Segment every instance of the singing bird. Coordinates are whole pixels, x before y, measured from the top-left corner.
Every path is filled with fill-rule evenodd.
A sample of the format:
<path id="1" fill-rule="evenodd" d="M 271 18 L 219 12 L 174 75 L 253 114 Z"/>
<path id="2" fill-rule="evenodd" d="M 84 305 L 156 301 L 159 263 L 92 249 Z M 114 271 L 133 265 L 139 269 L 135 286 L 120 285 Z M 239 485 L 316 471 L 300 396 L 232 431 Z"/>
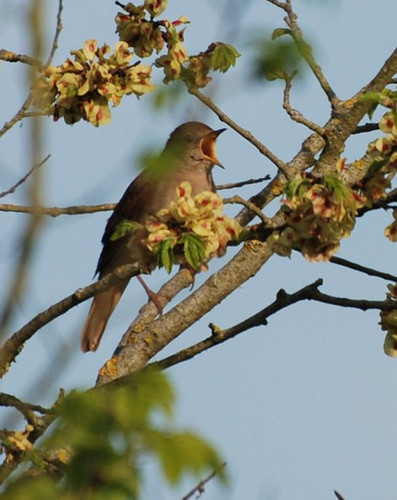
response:
<path id="1" fill-rule="evenodd" d="M 216 192 L 212 174 L 213 165 L 222 166 L 217 157 L 215 147 L 216 138 L 226 129 L 214 130 L 201 122 L 188 122 L 179 126 L 172 132 L 162 153 L 131 182 L 107 222 L 102 241 L 103 247 L 97 266 L 96 273 L 101 278 L 112 272 L 119 266 L 126 264 L 137 264 L 142 273 L 150 273 L 156 266 L 156 257 L 141 242 L 148 235 L 144 227 L 136 230 L 117 239 L 112 238 L 119 224 L 124 220 L 134 221 L 143 224 L 149 216 L 154 215 L 162 208 L 168 208 L 176 198 L 176 189 L 184 181 L 190 182 L 193 196 L 206 190 Z M 125 279 L 118 282 L 108 290 L 95 296 L 81 334 L 81 348 L 83 352 L 93 351 L 97 349 L 110 316 L 118 303 L 129 281 Z"/>

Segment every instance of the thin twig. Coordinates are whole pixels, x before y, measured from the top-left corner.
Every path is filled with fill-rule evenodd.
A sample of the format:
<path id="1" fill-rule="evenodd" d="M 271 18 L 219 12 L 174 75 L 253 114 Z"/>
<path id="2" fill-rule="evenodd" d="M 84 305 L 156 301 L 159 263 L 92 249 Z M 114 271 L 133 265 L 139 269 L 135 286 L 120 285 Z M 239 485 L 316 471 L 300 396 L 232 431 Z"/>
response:
<path id="1" fill-rule="evenodd" d="M 33 99 L 32 93 L 30 92 L 21 107 L 11 120 L 10 120 L 4 124 L 2 128 L 0 130 L 0 138 L 17 123 L 24 118 L 24 114 L 28 109 Z"/>
<path id="2" fill-rule="evenodd" d="M 256 205 L 249 201 L 245 200 L 236 194 L 235 196 L 228 198 L 226 198 L 222 201 L 226 204 L 238 204 L 242 205 L 259 217 L 262 222 L 267 226 L 271 224 L 271 223 L 270 219 L 263 214 L 263 213 Z"/>
<path id="3" fill-rule="evenodd" d="M 8 62 L 20 62 L 35 67 L 39 70 L 43 69 L 43 65 L 42 62 L 30 56 L 22 54 L 17 54 L 11 51 L 6 50 L 2 49 L 4 50 L 0 50 L 0 60 Z"/>
<path id="4" fill-rule="evenodd" d="M 12 119 L 5 123 L 0 130 L 0 138 L 17 123 L 26 117 L 26 114 L 33 100 L 33 94 L 31 90 L 21 107 Z M 51 62 L 53 58 L 55 52 L 58 46 L 58 41 L 59 37 L 62 27 L 61 16 L 63 5 L 63 0 L 59 0 L 57 18 L 57 24 L 51 49 L 46 63 L 40 67 L 38 65 L 38 61 L 34 66 L 40 69 L 47 67 Z M 30 58 L 32 62 L 36 59 Z M 23 62 L 28 62 L 26 61 L 20 61 Z"/>
<path id="5" fill-rule="evenodd" d="M 397 276 L 387 273 L 375 270 L 375 269 L 364 266 L 358 264 L 339 257 L 334 256 L 329 261 L 333 263 L 350 269 L 364 273 L 370 276 L 378 277 L 388 281 L 397 282 Z"/>
<path id="6" fill-rule="evenodd" d="M 352 134 L 357 134 L 361 133 L 370 132 L 374 131 L 379 130 L 379 124 L 377 123 L 365 123 L 367 124 L 359 125 L 358 125 L 354 131 L 353 130 Z"/>
<path id="7" fill-rule="evenodd" d="M 244 138 L 257 148 L 258 151 L 265 156 L 288 178 L 289 174 L 288 166 L 280 159 L 268 148 L 251 134 L 252 133 L 242 128 L 227 115 L 208 97 L 202 94 L 197 88 L 189 87 L 188 91 L 198 99 L 216 114 L 220 120 L 228 125 Z"/>
<path id="8" fill-rule="evenodd" d="M 219 190 L 224 190 L 242 187 L 248 185 L 259 183 L 266 181 L 271 179 L 270 175 L 266 175 L 265 177 L 255 179 L 251 179 L 243 181 L 231 183 L 226 184 L 216 185 L 216 189 Z"/>
<path id="9" fill-rule="evenodd" d="M 21 400 L 14 396 L 6 393 L 0 393 L 0 406 L 7 407 L 12 407 L 19 411 L 25 417 L 27 421 L 31 421 L 33 418 L 32 412 L 37 412 L 42 414 L 46 414 L 50 412 L 50 410 L 39 405 L 32 404 Z"/>
<path id="10" fill-rule="evenodd" d="M 315 76 L 333 108 L 339 101 L 330 84 L 323 73 L 321 68 L 314 58 L 311 46 L 304 40 L 302 32 L 297 22 L 297 16 L 293 10 L 292 7 L 291 1 L 282 2 L 275 0 L 266 0 L 269 2 L 284 10 L 287 14 L 285 21 L 291 31 L 291 35 L 299 52 L 310 68 L 314 76 Z"/>
<path id="11" fill-rule="evenodd" d="M 208 476 L 203 480 L 199 482 L 197 486 L 184 496 L 181 500 L 188 500 L 191 498 L 197 493 L 198 493 L 200 497 L 204 490 L 204 486 L 218 474 L 226 465 L 226 463 L 221 464 L 221 465 L 219 470 L 215 470 Z"/>
<path id="12" fill-rule="evenodd" d="M 20 185 L 24 183 L 27 179 L 35 170 L 39 168 L 46 162 L 47 162 L 51 155 L 47 155 L 41 162 L 35 165 L 28 171 L 26 175 L 21 178 L 16 184 L 7 190 L 0 193 L 0 198 L 4 197 L 9 194 L 13 193 Z M 33 213 L 33 207 L 30 207 L 32 211 Z"/>
<path id="13" fill-rule="evenodd" d="M 63 8 L 63 0 L 59 0 L 58 3 L 57 22 L 53 40 L 49 54 L 46 62 L 44 66 L 45 67 L 49 66 L 51 63 L 58 47 L 58 42 L 61 30 L 62 30 L 62 21 L 61 17 Z"/>
<path id="14" fill-rule="evenodd" d="M 54 217 L 62 215 L 72 215 L 89 214 L 97 212 L 109 211 L 114 210 L 116 203 L 106 203 L 108 204 L 94 205 L 83 205 L 63 207 L 35 207 L 22 205 L 6 204 L 0 204 L 0 211 L 22 213 L 30 214 L 37 213 Z"/>
<path id="15" fill-rule="evenodd" d="M 319 125 L 311 121 L 306 118 L 297 110 L 292 107 L 290 101 L 290 93 L 292 84 L 292 80 L 294 75 L 289 76 L 285 77 L 285 83 L 283 103 L 283 107 L 286 111 L 292 120 L 305 126 L 311 130 L 319 134 L 320 136 L 325 137 L 325 129 Z"/>

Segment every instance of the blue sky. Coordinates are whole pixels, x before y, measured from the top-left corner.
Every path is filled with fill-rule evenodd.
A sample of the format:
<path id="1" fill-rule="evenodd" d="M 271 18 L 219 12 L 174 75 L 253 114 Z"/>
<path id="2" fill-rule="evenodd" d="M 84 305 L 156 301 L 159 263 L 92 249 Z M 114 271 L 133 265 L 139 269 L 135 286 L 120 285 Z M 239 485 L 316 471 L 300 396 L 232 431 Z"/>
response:
<path id="1" fill-rule="evenodd" d="M 376 312 L 365 313 L 312 303 L 295 305 L 270 318 L 268 326 L 257 328 L 168 371 L 177 391 L 176 421 L 182 426 L 188 427 L 211 439 L 226 460 L 231 483 L 226 490 L 212 480 L 203 499 L 306 500 L 332 499 L 335 488 L 348 500 L 394 499 L 397 444 L 394 419 L 397 412 L 397 361 L 383 355 L 383 337 Z M 138 157 L 144 148 L 164 144 L 170 132 L 183 121 L 200 120 L 215 128 L 222 126 L 214 115 L 192 97 L 162 111 L 154 110 L 147 96 L 138 101 L 131 96 L 112 112 L 112 124 L 97 129 L 83 122 L 72 127 L 46 120 L 44 153 L 52 155 L 45 167 L 45 204 L 59 206 L 117 201 L 139 168 Z M 225 112 L 287 162 L 296 152 L 309 131 L 290 121 L 281 107 L 283 86 L 278 83 L 252 82 L 250 38 L 257 33 L 266 32 L 283 25 L 283 12 L 263 0 L 203 2 L 173 0 L 165 13 L 171 20 L 185 14 L 192 21 L 186 32 L 186 46 L 192 54 L 219 40 L 234 44 L 242 54 L 235 69 L 215 80 L 205 90 Z M 371 79 L 394 48 L 397 4 L 390 0 L 294 0 L 294 6 L 306 38 L 314 44 L 316 57 L 339 98 L 348 98 Z M 1 384 L 1 390 L 48 405 L 57 394 L 58 388 L 91 387 L 103 362 L 108 359 L 128 325 L 146 299 L 143 290 L 133 280 L 109 324 L 99 351 L 92 355 L 79 353 L 79 332 L 89 305 L 79 306 L 40 331 L 28 345 Z M 91 281 L 100 249 L 100 241 L 107 214 L 48 219 L 36 250 L 30 278 L 12 326 L 11 332 L 49 305 Z M 160 354 L 160 358 L 209 335 L 208 322 L 227 328 L 271 303 L 280 287 L 292 292 L 321 276 L 325 293 L 356 298 L 383 299 L 388 283 L 328 264 L 310 264 L 297 254 L 290 259 L 273 257 L 260 272 Z M 62 32 L 55 63 L 59 63 L 88 38 L 115 45 L 114 20 L 117 9 L 111 1 L 87 0 L 78 4 L 65 0 Z M 382 234 L 391 217 L 384 212 L 371 214 L 359 221 L 351 239 L 342 242 L 339 256 L 395 274 L 397 250 Z M 235 132 L 229 130 L 218 140 L 218 155 L 226 168 L 214 170 L 217 184 L 276 173 L 274 167 Z M 29 125 L 14 127 L 0 142 L 1 192 L 17 181 L 30 166 L 28 143 Z M 29 54 L 29 44 L 23 23 L 27 0 L 14 1 L 13 5 L 0 1 L 0 47 Z M 19 238 L 27 221 L 27 215 L 2 213 L 1 220 L 0 277 L 5 287 L 12 274 Z M 12 118 L 27 93 L 23 67 L 2 63 L 0 67 L 1 100 L 0 123 Z M 322 125 L 329 117 L 328 101 L 308 73 L 293 87 L 292 102 L 304 115 Z M 147 484 L 143 499 L 169 500 L 182 497 L 194 484 L 186 481 L 178 491 L 165 489 L 152 465 L 146 464 Z M 361 156 L 373 133 L 351 139 L 344 154 L 349 161 Z M 46 1 L 49 40 L 55 25 L 55 2 Z M 168 276 L 158 270 L 147 281 L 156 290 Z M 25 203 L 27 190 L 23 187 L 3 202 Z M 210 264 L 210 272 L 220 268 L 232 253 Z M 250 186 L 238 193 L 249 197 L 257 188 Z M 272 206 L 265 212 L 270 215 L 277 207 Z M 198 286 L 208 273 L 197 278 Z"/>

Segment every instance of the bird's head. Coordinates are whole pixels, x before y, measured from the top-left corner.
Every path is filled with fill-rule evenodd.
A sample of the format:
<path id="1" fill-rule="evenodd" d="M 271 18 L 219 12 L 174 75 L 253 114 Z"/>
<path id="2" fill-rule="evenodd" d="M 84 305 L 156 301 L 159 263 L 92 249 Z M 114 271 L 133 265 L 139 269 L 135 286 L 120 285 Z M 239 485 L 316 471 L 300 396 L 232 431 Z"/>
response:
<path id="1" fill-rule="evenodd" d="M 223 168 L 217 157 L 216 150 L 216 140 L 219 135 L 227 129 L 214 130 L 202 123 L 198 122 L 187 122 L 176 128 L 172 133 L 166 145 L 165 152 L 169 152 L 173 155 L 182 158 L 194 155 L 196 159 L 201 159 L 208 160 L 211 164 L 215 164 Z"/>

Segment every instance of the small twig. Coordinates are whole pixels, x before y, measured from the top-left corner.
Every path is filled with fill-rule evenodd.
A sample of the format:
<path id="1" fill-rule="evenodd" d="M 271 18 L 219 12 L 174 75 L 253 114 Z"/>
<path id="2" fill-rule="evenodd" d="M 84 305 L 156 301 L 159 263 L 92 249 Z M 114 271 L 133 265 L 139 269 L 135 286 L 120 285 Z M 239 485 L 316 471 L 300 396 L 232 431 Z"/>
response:
<path id="1" fill-rule="evenodd" d="M 41 406 L 25 402 L 12 395 L 4 393 L 0 393 L 0 406 L 8 407 L 12 407 L 19 411 L 25 418 L 29 423 L 34 419 L 33 412 L 38 412 L 42 414 L 50 413 L 50 410 Z"/>
<path id="2" fill-rule="evenodd" d="M 18 122 L 24 118 L 24 114 L 28 109 L 33 99 L 32 93 L 30 92 L 28 96 L 25 100 L 21 107 L 11 120 L 10 120 L 4 124 L 2 128 L 0 130 L 0 137 L 1 137 Z"/>
<path id="3" fill-rule="evenodd" d="M 228 198 L 224 198 L 223 202 L 226 204 L 238 204 L 242 205 L 259 217 L 262 222 L 267 226 L 271 224 L 271 223 L 270 219 L 266 217 L 263 213 L 256 205 L 249 201 L 245 200 L 236 194 L 235 196 Z"/>
<path id="4" fill-rule="evenodd" d="M 321 136 L 325 138 L 325 129 L 319 125 L 311 121 L 306 118 L 297 110 L 292 107 L 290 101 L 290 94 L 292 83 L 293 75 L 285 77 L 285 85 L 283 103 L 283 107 L 286 111 L 292 120 L 305 126 L 311 130 L 317 133 Z"/>
<path id="5" fill-rule="evenodd" d="M 42 62 L 30 56 L 22 54 L 17 54 L 11 51 L 6 50 L 2 49 L 0 52 L 0 60 L 8 62 L 19 62 L 35 67 L 39 70 L 43 70 L 43 66 Z"/>
<path id="6" fill-rule="evenodd" d="M 334 490 L 334 493 L 338 500 L 345 500 L 344 498 L 338 491 Z"/>
<path id="7" fill-rule="evenodd" d="M 265 156 L 288 178 L 289 174 L 288 166 L 280 159 L 268 148 L 251 134 L 252 133 L 242 128 L 227 115 L 208 97 L 204 95 L 195 87 L 189 87 L 188 89 L 189 93 L 193 95 L 198 99 L 216 114 L 220 120 L 228 125 L 244 138 L 257 148 L 258 151 Z"/>
<path id="8" fill-rule="evenodd" d="M 47 215 L 52 217 L 56 217 L 62 215 L 73 215 L 88 214 L 98 212 L 109 211 L 114 210 L 116 203 L 106 203 L 108 204 L 94 205 L 85 205 L 62 207 L 36 207 L 20 205 L 6 204 L 0 204 L 0 211 L 33 214 Z"/>
<path id="9" fill-rule="evenodd" d="M 28 171 L 26 175 L 21 178 L 16 184 L 7 190 L 2 192 L 0 192 L 0 198 L 4 197 L 9 194 L 13 193 L 20 185 L 24 183 L 27 179 L 35 170 L 39 168 L 46 162 L 47 162 L 51 155 L 47 155 L 41 162 L 35 165 Z M 34 210 L 32 206 L 32 211 Z"/>
<path id="10" fill-rule="evenodd" d="M 61 16 L 63 8 L 63 0 L 59 0 L 58 4 L 57 21 L 56 28 L 54 36 L 49 55 L 46 62 L 44 66 L 45 68 L 51 64 L 53 58 L 58 47 L 58 42 L 61 30 L 62 30 L 62 23 Z"/>
<path id="11" fill-rule="evenodd" d="M 204 491 L 204 486 L 218 474 L 226 465 L 226 463 L 221 464 L 221 465 L 219 470 L 215 470 L 207 477 L 204 480 L 200 481 L 198 485 L 194 488 L 186 495 L 180 500 L 188 500 L 194 496 L 197 492 L 199 496 L 195 498 L 199 498 Z"/>
<path id="12" fill-rule="evenodd" d="M 284 10 L 287 14 L 285 21 L 291 31 L 291 35 L 299 52 L 310 68 L 314 76 L 315 76 L 333 108 L 339 101 L 330 84 L 323 73 L 321 68 L 314 58 L 311 46 L 304 40 L 302 32 L 297 22 L 297 15 L 293 12 L 291 1 L 281 2 L 277 0 L 266 0 Z"/>
<path id="13" fill-rule="evenodd" d="M 373 276 L 381 278 L 385 280 L 390 281 L 397 283 L 397 276 L 370 268 L 366 267 L 339 257 L 334 256 L 330 260 L 332 263 L 364 273 L 370 276 Z"/>
<path id="14" fill-rule="evenodd" d="M 271 179 L 270 175 L 260 178 L 247 180 L 238 182 L 219 185 L 216 185 L 216 189 L 219 190 L 224 190 L 236 188 L 246 186 L 244 185 L 249 185 L 266 181 Z"/>
<path id="15" fill-rule="evenodd" d="M 379 130 L 379 124 L 377 123 L 365 123 L 367 124 L 359 125 L 358 125 L 354 131 L 353 130 L 352 134 L 356 134 L 374 131 Z"/>
<path id="16" fill-rule="evenodd" d="M 26 117 L 26 116 L 31 116 L 31 112 L 27 115 L 27 112 L 33 100 L 33 94 L 31 90 L 21 107 L 11 120 L 5 123 L 0 130 L 0 138 L 17 123 Z M 57 18 L 57 24 L 55 33 L 51 49 L 47 61 L 44 65 L 37 61 L 33 66 L 37 67 L 40 70 L 48 66 L 51 62 L 58 45 L 58 41 L 61 29 L 62 29 L 61 14 L 63 6 L 63 0 L 59 0 Z M 28 56 L 21 56 L 21 62 L 27 62 L 28 60 L 32 62 L 36 60 L 32 58 L 28 58 Z M 22 60 L 26 57 L 29 59 Z"/>

